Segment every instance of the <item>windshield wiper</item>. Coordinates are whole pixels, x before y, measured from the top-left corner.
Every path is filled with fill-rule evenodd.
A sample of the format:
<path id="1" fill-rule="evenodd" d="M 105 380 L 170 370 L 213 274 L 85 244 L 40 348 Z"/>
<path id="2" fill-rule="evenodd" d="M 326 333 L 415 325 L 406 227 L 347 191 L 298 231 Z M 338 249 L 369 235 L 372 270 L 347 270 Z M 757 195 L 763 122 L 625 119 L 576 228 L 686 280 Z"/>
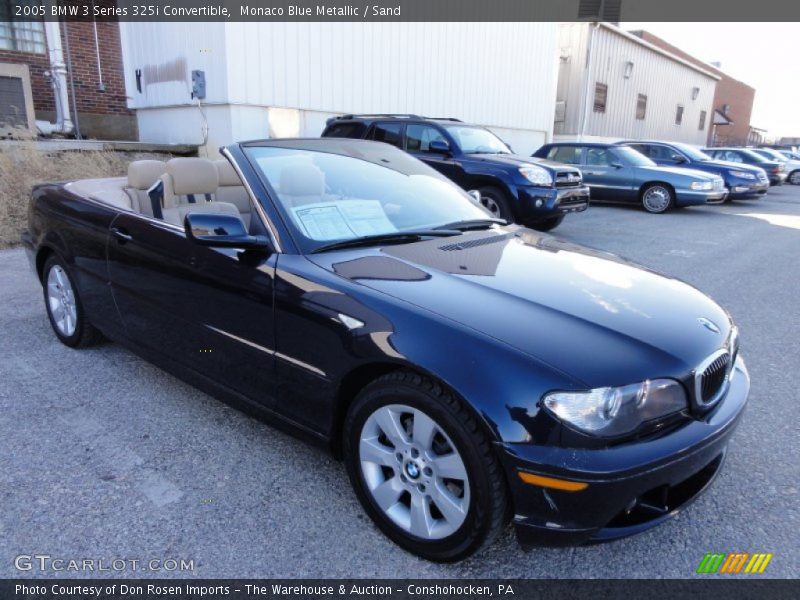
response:
<path id="1" fill-rule="evenodd" d="M 459 235 L 461 231 L 454 229 L 438 229 L 410 231 L 371 235 L 329 243 L 313 250 L 313 253 L 317 253 L 336 249 L 367 246 L 388 243 L 403 243 L 417 241 L 427 236 L 432 237 L 445 237 Z"/>
<path id="2" fill-rule="evenodd" d="M 446 230 L 464 231 L 482 229 L 486 229 L 495 224 L 506 225 L 507 223 L 505 220 L 497 218 L 488 218 L 484 219 L 462 220 L 449 223 L 435 228 L 437 231 Z"/>

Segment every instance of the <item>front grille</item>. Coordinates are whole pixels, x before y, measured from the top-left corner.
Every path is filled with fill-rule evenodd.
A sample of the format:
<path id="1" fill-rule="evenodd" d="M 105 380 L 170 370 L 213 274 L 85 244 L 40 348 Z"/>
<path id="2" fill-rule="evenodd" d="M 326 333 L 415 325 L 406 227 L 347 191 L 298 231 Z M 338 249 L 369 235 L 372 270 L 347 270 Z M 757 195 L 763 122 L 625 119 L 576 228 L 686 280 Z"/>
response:
<path id="1" fill-rule="evenodd" d="M 574 171 L 567 172 L 558 172 L 556 175 L 556 187 L 575 187 L 581 185 L 582 181 L 582 178 L 580 174 Z"/>
<path id="2" fill-rule="evenodd" d="M 696 401 L 702 407 L 706 407 L 712 405 L 720 398 L 726 387 L 732 364 L 732 359 L 731 355 L 727 350 L 723 350 L 710 357 L 697 371 L 695 377 L 695 389 Z"/>
<path id="3" fill-rule="evenodd" d="M 586 204 L 587 200 L 586 196 L 576 195 L 573 195 L 563 198 L 559 201 L 559 206 L 563 208 L 564 207 L 568 207 L 582 205 Z"/>

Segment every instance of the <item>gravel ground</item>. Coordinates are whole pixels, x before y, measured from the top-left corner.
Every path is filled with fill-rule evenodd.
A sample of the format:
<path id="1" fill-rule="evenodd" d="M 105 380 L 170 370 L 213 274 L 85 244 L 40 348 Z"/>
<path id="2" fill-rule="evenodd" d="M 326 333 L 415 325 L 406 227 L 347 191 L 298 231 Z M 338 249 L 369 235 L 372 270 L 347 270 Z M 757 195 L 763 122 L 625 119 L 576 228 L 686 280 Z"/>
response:
<path id="1" fill-rule="evenodd" d="M 54 572 L 18 571 L 13 564 L 18 555 L 44 554 L 64 559 L 126 559 L 125 571 L 107 573 L 115 576 L 264 577 L 691 577 L 704 552 L 774 552 L 765 576 L 795 577 L 800 573 L 798 472 L 800 440 L 797 421 L 800 324 L 800 188 L 784 186 L 761 200 L 682 210 L 657 217 L 629 207 L 594 206 L 586 213 L 569 217 L 555 234 L 573 241 L 614 252 L 697 285 L 729 309 L 741 328 L 742 348 L 752 375 L 751 405 L 732 443 L 726 467 L 710 490 L 677 518 L 638 537 L 598 546 L 521 552 L 510 530 L 485 552 L 457 565 L 433 565 L 405 553 L 382 536 L 363 513 L 349 487 L 343 466 L 320 451 L 262 424 L 179 381 L 112 343 L 77 352 L 58 343 L 47 322 L 38 284 L 20 249 L 0 252 L 0 556 L 0 577 L 53 576 Z M 195 561 L 191 571 L 134 570 L 130 560 L 179 559 Z"/>

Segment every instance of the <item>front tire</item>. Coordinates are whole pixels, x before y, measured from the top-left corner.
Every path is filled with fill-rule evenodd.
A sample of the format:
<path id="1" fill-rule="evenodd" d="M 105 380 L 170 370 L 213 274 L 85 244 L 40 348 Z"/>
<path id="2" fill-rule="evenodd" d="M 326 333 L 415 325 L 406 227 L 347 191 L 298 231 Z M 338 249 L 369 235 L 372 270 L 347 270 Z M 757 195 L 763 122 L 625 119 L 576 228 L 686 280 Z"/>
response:
<path id="1" fill-rule="evenodd" d="M 495 217 L 503 219 L 510 223 L 515 222 L 507 194 L 497 187 L 488 186 L 477 189 L 481 195 L 481 204 Z"/>
<path id="2" fill-rule="evenodd" d="M 800 185 L 800 170 L 795 170 L 790 173 L 788 177 L 788 181 L 793 185 Z"/>
<path id="3" fill-rule="evenodd" d="M 666 212 L 672 208 L 675 204 L 675 196 L 673 191 L 669 186 L 659 183 L 654 183 L 644 187 L 641 193 L 641 204 L 646 211 L 652 214 L 661 214 Z"/>
<path id="4" fill-rule="evenodd" d="M 357 496 L 368 515 L 387 536 L 404 549 L 426 559 L 439 562 L 451 562 L 465 558 L 492 542 L 507 524 L 509 513 L 508 495 L 502 470 L 489 439 L 460 401 L 436 382 L 411 372 L 399 371 L 383 376 L 366 387 L 353 402 L 347 415 L 344 430 L 344 452 L 348 473 Z"/>
<path id="5" fill-rule="evenodd" d="M 46 261 L 43 270 L 43 291 L 47 314 L 54 332 L 59 340 L 66 345 L 73 348 L 82 348 L 90 346 L 100 341 L 103 335 L 87 320 L 81 300 L 73 279 L 70 274 L 65 261 L 56 255 L 52 255 Z"/>
<path id="6" fill-rule="evenodd" d="M 553 230 L 563 222 L 565 215 L 562 214 L 557 216 L 531 223 L 530 227 L 535 230 L 543 232 L 547 232 Z"/>

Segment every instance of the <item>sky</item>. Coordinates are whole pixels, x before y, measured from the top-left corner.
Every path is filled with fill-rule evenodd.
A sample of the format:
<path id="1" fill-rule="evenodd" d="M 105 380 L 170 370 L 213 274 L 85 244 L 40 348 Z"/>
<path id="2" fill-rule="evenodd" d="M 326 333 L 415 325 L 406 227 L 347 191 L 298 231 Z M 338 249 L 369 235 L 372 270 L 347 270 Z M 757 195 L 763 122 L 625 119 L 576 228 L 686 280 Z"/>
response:
<path id="1" fill-rule="evenodd" d="M 619 25 L 626 30 L 645 29 L 698 58 L 707 62 L 720 62 L 724 72 L 756 89 L 754 108 L 751 122 L 752 126 L 768 130 L 767 136 L 778 138 L 782 136 L 800 137 L 800 29 L 799 23 L 640 23 L 624 22 Z"/>

